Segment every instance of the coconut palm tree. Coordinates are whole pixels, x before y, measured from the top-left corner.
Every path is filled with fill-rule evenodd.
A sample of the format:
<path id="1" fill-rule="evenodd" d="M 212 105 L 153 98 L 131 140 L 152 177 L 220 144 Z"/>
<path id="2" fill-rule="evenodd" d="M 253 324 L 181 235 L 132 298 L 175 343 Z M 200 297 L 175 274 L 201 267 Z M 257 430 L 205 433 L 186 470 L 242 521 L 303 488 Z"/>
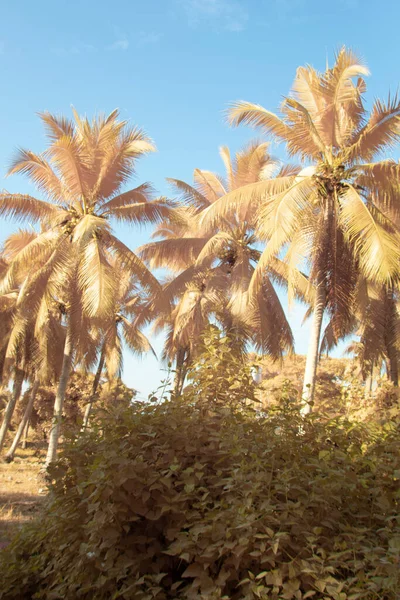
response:
<path id="1" fill-rule="evenodd" d="M 357 358 L 367 378 L 371 379 L 378 366 L 385 362 L 388 378 L 396 387 L 398 383 L 398 354 L 400 335 L 400 297 L 398 287 L 393 287 L 388 290 L 387 286 L 381 286 L 365 282 L 365 291 L 366 297 L 362 303 L 362 312 L 359 316 L 359 328 L 357 332 L 359 336 Z"/>
<path id="2" fill-rule="evenodd" d="M 3 278 L 2 291 L 9 291 L 19 271 L 28 260 L 32 268 L 21 292 L 26 310 L 30 310 L 33 303 L 39 304 L 44 300 L 59 301 L 64 305 L 66 333 L 63 362 L 54 409 L 54 423 L 50 436 L 46 465 L 55 460 L 65 392 L 79 333 L 82 329 L 82 315 L 89 319 L 104 318 L 112 312 L 114 306 L 115 280 L 108 256 L 112 256 L 148 290 L 158 289 L 159 284 L 140 259 L 112 233 L 110 220 L 123 221 L 136 224 L 158 222 L 170 214 L 171 203 L 162 198 L 153 199 L 150 184 L 144 184 L 127 191 L 121 189 L 134 172 L 135 163 L 139 157 L 155 149 L 151 141 L 139 128 L 128 128 L 127 123 L 118 119 L 118 112 L 114 111 L 107 117 L 96 117 L 91 121 L 80 118 L 74 110 L 74 121 L 44 113 L 40 115 L 45 125 L 49 141 L 48 150 L 39 155 L 27 150 L 20 150 L 8 174 L 20 173 L 26 174 L 47 199 L 42 200 L 26 195 L 4 193 L 0 195 L 0 215 L 11 216 L 40 223 L 41 233 L 22 249 L 12 261 Z"/>
<path id="3" fill-rule="evenodd" d="M 123 342 L 132 353 L 139 355 L 150 351 L 156 355 L 148 339 L 135 324 L 135 318 L 146 302 L 142 297 L 140 287 L 135 277 L 128 271 L 123 269 L 117 261 L 111 259 L 115 281 L 114 307 L 106 321 L 102 320 L 97 324 L 100 341 L 100 353 L 96 372 L 93 381 L 91 394 L 85 410 L 82 428 L 83 430 L 87 428 L 93 404 L 95 400 L 101 377 L 105 368 L 108 381 L 121 376 L 123 356 L 122 351 Z"/>
<path id="4" fill-rule="evenodd" d="M 292 348 L 292 335 L 272 281 L 283 282 L 285 268 L 279 260 L 270 265 L 268 273 L 264 277 L 255 302 L 250 305 L 247 301 L 247 289 L 260 253 L 257 239 L 254 234 L 256 205 L 244 205 L 225 214 L 206 227 L 199 226 L 199 216 L 211 206 L 231 192 L 244 186 L 271 178 L 275 172 L 281 175 L 297 172 L 295 168 L 280 171 L 278 163 L 270 156 L 268 144 L 254 141 L 232 158 L 228 148 L 222 147 L 220 151 L 227 172 L 224 178 L 208 171 L 195 169 L 193 186 L 181 180 L 169 179 L 180 199 L 180 220 L 170 225 L 162 224 L 153 235 L 163 239 L 149 243 L 139 249 L 140 255 L 154 268 L 165 267 L 179 274 L 167 282 L 162 291 L 152 300 L 158 328 L 168 327 L 165 355 L 170 359 L 177 357 L 175 392 L 180 391 L 182 380 L 182 370 L 206 326 L 214 319 L 237 340 L 238 336 L 246 343 L 253 343 L 259 348 L 275 357 Z M 300 284 L 293 286 L 298 292 Z"/>
<path id="5" fill-rule="evenodd" d="M 65 343 L 65 328 L 62 324 L 63 312 L 58 304 L 54 303 L 49 307 L 43 301 L 39 310 L 28 324 L 28 329 L 34 333 L 31 338 L 32 348 L 30 359 L 28 363 L 27 374 L 31 384 L 29 392 L 29 400 L 11 446 L 5 456 L 6 461 L 11 462 L 14 458 L 15 453 L 22 435 L 27 429 L 39 387 L 48 384 L 57 382 L 60 375 L 63 358 L 63 350 Z M 17 308 L 15 322 L 21 319 L 21 314 Z M 12 341 L 10 339 L 8 353 L 13 352 Z M 84 339 L 81 333 L 80 340 Z M 87 354 L 86 348 L 83 354 Z M 91 340 L 87 339 L 88 345 Z"/>
<path id="6" fill-rule="evenodd" d="M 251 293 L 255 294 L 266 268 L 277 254 L 288 248 L 287 258 L 290 269 L 307 263 L 310 281 L 314 287 L 313 321 L 304 379 L 304 412 L 310 412 L 313 398 L 323 316 L 326 311 L 332 316 L 347 305 L 354 292 L 357 276 L 348 276 L 359 269 L 367 278 L 390 286 L 398 277 L 400 238 L 394 223 L 390 217 L 390 209 L 398 205 L 396 185 L 400 171 L 399 165 L 391 161 L 377 160 L 380 154 L 398 141 L 400 132 L 400 102 L 397 97 L 389 97 L 387 102 L 376 100 L 369 115 L 364 105 L 365 80 L 368 70 L 351 51 L 344 48 L 337 55 L 335 65 L 321 74 L 309 66 L 298 69 L 291 93 L 282 103 L 279 116 L 256 104 L 237 102 L 229 111 L 230 122 L 234 125 L 245 123 L 259 128 L 279 142 L 284 143 L 290 156 L 298 158 L 306 167 L 297 175 L 291 175 L 249 185 L 220 199 L 207 210 L 203 223 L 210 223 L 238 207 L 257 201 L 260 205 L 257 222 L 257 234 L 267 242 L 252 280 Z M 376 200 L 376 195 L 383 199 L 379 204 Z"/>
<path id="7" fill-rule="evenodd" d="M 5 456 L 6 462 L 12 462 L 14 458 L 18 445 L 24 432 L 28 426 L 31 416 L 33 408 L 40 382 L 39 378 L 35 378 L 35 379 L 31 388 L 28 403 L 26 407 L 22 418 L 20 422 L 12 443 L 10 447 Z"/>
<path id="8" fill-rule="evenodd" d="M 10 426 L 16 405 L 20 397 L 24 380 L 27 374 L 32 353 L 33 338 L 31 328 L 32 323 L 29 323 L 28 319 L 21 319 L 17 309 L 18 291 L 14 289 L 4 294 L 0 295 L 1 335 L 1 368 L 0 377 L 3 383 L 13 380 L 12 392 L 7 403 L 4 413 L 0 429 L 0 451 L 2 450 L 8 430 Z M 4 273 L 7 269 L 6 254 L 3 249 L 2 263 Z"/>
<path id="9" fill-rule="evenodd" d="M 60 315 L 56 309 L 47 310 L 47 314 L 43 316 L 43 311 L 33 312 L 29 315 L 19 308 L 18 300 L 19 293 L 6 294 L 7 300 L 14 296 L 13 316 L 12 323 L 7 335 L 7 345 L 4 358 L 3 375 L 5 379 L 10 377 L 11 371 L 15 374 L 12 395 L 6 408 L 0 432 L 0 450 L 3 445 L 18 401 L 21 395 L 23 380 L 32 381 L 32 394 L 24 417 L 25 425 L 29 419 L 37 389 L 40 383 L 54 378 L 55 374 L 59 374 L 62 358 L 62 349 L 64 345 L 65 336 L 61 322 Z M 23 429 L 22 424 L 18 431 L 11 449 L 6 458 L 12 460 Z"/>

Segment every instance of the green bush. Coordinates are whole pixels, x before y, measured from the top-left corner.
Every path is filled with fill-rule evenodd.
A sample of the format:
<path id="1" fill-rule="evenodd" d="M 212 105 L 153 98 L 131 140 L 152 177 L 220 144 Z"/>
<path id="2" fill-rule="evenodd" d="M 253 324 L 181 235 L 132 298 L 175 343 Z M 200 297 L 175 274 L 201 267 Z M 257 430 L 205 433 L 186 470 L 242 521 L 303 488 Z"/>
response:
<path id="1" fill-rule="evenodd" d="M 375 430 L 339 418 L 325 423 L 314 415 L 307 419 L 298 417 L 298 407 L 290 403 L 291 394 L 285 392 L 281 408 L 261 417 L 239 401 L 226 408 L 222 402 L 221 372 L 216 380 L 221 393 L 216 403 L 210 395 L 207 405 L 203 397 L 213 384 L 208 366 L 221 361 L 221 354 L 212 352 L 212 340 L 192 374 L 194 378 L 183 398 L 156 404 L 135 403 L 132 409 L 113 413 L 93 431 L 70 445 L 53 471 L 52 495 L 42 519 L 26 527 L 3 553 L 0 568 L 2 579 L 0 599 L 43 598 L 47 600 L 104 599 L 269 599 L 396 600 L 400 586 L 400 485 L 399 428 L 394 422 Z M 249 384 L 243 401 L 252 393 L 249 373 L 237 357 L 236 369 L 227 370 L 225 385 L 227 398 L 239 389 L 238 382 Z"/>

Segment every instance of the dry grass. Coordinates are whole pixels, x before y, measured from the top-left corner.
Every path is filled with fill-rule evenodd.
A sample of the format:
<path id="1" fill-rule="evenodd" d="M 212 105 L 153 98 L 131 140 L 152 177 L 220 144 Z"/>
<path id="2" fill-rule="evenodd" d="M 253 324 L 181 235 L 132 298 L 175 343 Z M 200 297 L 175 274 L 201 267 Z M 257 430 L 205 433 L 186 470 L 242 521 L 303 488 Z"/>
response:
<path id="1" fill-rule="evenodd" d="M 42 452 L 35 448 L 24 450 L 18 450 L 14 462 L 9 464 L 0 462 L 0 548 L 5 547 L 18 529 L 25 523 L 34 517 L 37 513 L 43 500 L 43 492 L 39 490 L 44 487 L 39 478 L 39 472 L 42 462 Z"/>

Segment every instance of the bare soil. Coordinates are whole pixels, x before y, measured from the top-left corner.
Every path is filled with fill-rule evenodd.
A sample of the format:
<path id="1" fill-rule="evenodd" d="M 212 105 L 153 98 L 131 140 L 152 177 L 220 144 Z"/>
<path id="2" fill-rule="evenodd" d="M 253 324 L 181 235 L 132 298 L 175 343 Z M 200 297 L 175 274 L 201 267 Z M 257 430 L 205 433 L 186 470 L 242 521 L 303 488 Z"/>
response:
<path id="1" fill-rule="evenodd" d="M 43 450 L 35 447 L 24 450 L 19 449 L 12 463 L 0 462 L 0 549 L 6 547 L 14 535 L 21 527 L 38 513 L 46 493 L 42 478 L 38 475 L 43 462 Z"/>

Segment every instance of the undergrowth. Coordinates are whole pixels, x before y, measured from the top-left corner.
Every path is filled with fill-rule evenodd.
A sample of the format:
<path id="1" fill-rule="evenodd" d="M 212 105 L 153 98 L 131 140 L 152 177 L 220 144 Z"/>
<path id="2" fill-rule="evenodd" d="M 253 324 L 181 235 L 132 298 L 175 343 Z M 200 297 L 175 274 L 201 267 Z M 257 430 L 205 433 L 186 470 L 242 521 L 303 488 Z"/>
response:
<path id="1" fill-rule="evenodd" d="M 2 578 L 1 599 L 34 598 L 50 600 L 63 599 L 233 599 L 396 600 L 400 586 L 400 481 L 399 426 L 395 420 L 373 425 L 349 421 L 342 417 L 326 420 L 317 414 L 303 419 L 289 389 L 283 389 L 281 405 L 264 415 L 250 406 L 254 390 L 248 368 L 242 364 L 240 356 L 228 351 L 231 340 L 220 340 L 214 331 L 205 340 L 203 351 L 191 372 L 191 382 L 183 396 L 159 403 L 135 403 L 131 408 L 103 414 L 92 431 L 70 442 L 51 474 L 51 494 L 42 518 L 26 527 L 3 553 L 0 563 Z"/>

